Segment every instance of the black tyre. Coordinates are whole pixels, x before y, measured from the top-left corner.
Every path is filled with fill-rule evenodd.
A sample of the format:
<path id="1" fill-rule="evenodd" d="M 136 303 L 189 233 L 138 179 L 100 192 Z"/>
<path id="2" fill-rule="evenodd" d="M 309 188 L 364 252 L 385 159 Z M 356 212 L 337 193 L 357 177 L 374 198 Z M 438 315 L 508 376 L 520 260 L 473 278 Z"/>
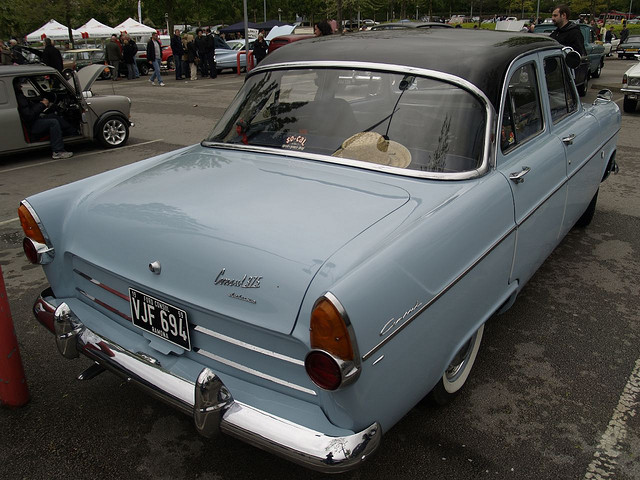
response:
<path id="1" fill-rule="evenodd" d="M 444 405 L 448 403 L 460 392 L 466 381 L 475 361 L 482 339 L 484 328 L 483 324 L 456 354 L 440 380 L 429 394 L 427 398 L 438 405 Z"/>
<path id="2" fill-rule="evenodd" d="M 129 124 L 123 117 L 116 115 L 111 115 L 101 120 L 96 127 L 96 140 L 103 146 L 107 148 L 114 148 L 122 146 L 127 142 L 129 134 Z"/>
<path id="3" fill-rule="evenodd" d="M 149 65 L 146 63 L 143 63 L 139 64 L 139 71 L 140 75 L 148 75 L 149 71 Z"/>
<path id="4" fill-rule="evenodd" d="M 594 217 L 596 206 L 598 194 L 599 189 L 595 194 L 584 213 L 582 215 L 578 220 L 575 225 L 576 227 L 583 228 L 589 225 Z"/>
<path id="5" fill-rule="evenodd" d="M 599 78 L 601 74 L 602 66 L 602 64 L 600 64 L 596 70 L 597 71 L 595 71 L 591 73 L 591 77 L 595 78 Z"/>
<path id="6" fill-rule="evenodd" d="M 578 86 L 577 89 L 580 97 L 585 97 L 589 88 L 589 75 L 588 73 L 583 84 Z"/>
<path id="7" fill-rule="evenodd" d="M 636 111 L 637 103 L 637 99 L 631 99 L 626 96 L 624 98 L 623 104 L 623 108 L 624 112 L 628 113 L 632 113 Z"/>

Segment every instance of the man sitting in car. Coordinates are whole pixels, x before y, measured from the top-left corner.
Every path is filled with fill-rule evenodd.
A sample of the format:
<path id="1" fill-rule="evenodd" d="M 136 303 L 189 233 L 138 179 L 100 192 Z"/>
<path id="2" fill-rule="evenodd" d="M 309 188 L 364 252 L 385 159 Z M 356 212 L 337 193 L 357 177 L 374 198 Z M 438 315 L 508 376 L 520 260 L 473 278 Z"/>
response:
<path id="1" fill-rule="evenodd" d="M 36 139 L 49 134 L 50 139 L 53 159 L 60 159 L 72 157 L 72 152 L 65 151 L 63 139 L 63 135 L 73 135 L 77 133 L 76 129 L 61 117 L 52 113 L 44 113 L 51 106 L 51 102 L 46 98 L 31 100 L 26 97 L 23 92 L 23 87 L 28 88 L 31 86 L 27 78 L 17 78 L 14 84 L 19 114 L 31 138 Z"/>

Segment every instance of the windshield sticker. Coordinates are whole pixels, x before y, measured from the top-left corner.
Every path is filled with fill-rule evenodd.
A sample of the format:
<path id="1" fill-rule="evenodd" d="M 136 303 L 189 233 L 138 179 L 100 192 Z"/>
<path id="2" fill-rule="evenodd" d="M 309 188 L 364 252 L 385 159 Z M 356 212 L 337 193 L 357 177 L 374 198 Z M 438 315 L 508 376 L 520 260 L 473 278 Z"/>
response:
<path id="1" fill-rule="evenodd" d="M 307 140 L 305 136 L 299 135 L 293 135 L 286 138 L 285 142 L 281 148 L 286 149 L 301 151 L 305 150 L 305 145 Z"/>

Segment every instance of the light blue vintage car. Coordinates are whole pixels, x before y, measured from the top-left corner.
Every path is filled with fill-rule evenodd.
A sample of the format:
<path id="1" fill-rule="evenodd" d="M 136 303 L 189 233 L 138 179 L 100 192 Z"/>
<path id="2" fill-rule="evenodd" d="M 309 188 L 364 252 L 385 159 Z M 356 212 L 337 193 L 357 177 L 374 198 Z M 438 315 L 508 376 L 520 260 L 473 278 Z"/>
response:
<path id="1" fill-rule="evenodd" d="M 25 253 L 32 262 L 42 264 L 51 285 L 34 304 L 36 318 L 54 333 L 59 351 L 68 359 L 83 354 L 97 363 L 81 375 L 88 379 L 106 369 L 123 376 L 193 417 L 196 430 L 205 435 L 225 433 L 314 469 L 335 473 L 357 467 L 381 446 L 381 436 L 427 395 L 442 404 L 461 391 L 476 358 L 487 319 L 511 306 L 526 283 L 571 228 L 591 222 L 601 182 L 616 168 L 615 155 L 621 115 L 609 92 L 603 90 L 593 104 L 581 104 L 569 68 L 576 58 L 547 37 L 524 34 L 446 29 L 416 29 L 324 37 L 298 42 L 275 52 L 247 76 L 245 85 L 204 142 L 26 198 L 20 207 Z"/>

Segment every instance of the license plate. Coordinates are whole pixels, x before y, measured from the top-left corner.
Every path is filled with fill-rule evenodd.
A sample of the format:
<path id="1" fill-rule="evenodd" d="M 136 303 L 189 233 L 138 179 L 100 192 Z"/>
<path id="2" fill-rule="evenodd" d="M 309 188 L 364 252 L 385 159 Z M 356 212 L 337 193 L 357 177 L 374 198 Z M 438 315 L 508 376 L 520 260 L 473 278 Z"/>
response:
<path id="1" fill-rule="evenodd" d="M 179 346 L 187 350 L 191 350 L 187 314 L 185 311 L 145 293 L 129 288 L 130 306 L 133 326 L 134 325 L 169 342 Z"/>
<path id="2" fill-rule="evenodd" d="M 636 52 L 639 50 L 636 48 L 630 48 L 626 49 L 626 52 Z"/>

